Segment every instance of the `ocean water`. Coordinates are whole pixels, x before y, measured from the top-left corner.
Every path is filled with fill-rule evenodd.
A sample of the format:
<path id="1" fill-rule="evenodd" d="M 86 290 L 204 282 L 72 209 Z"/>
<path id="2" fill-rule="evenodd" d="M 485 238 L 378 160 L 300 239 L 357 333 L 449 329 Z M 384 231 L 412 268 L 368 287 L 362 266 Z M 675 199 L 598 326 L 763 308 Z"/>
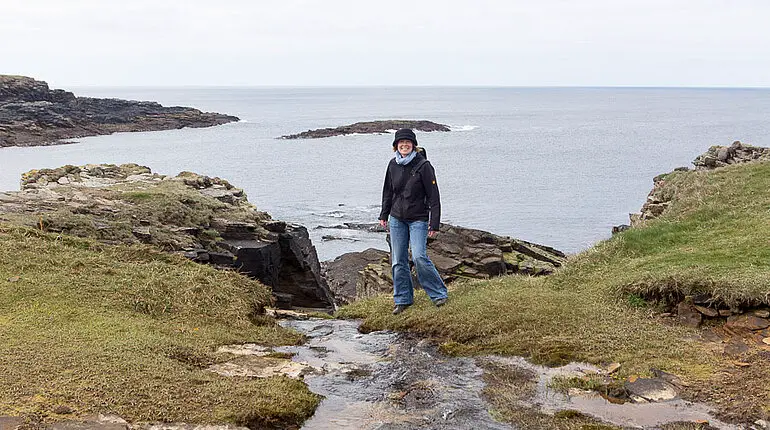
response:
<path id="1" fill-rule="evenodd" d="M 76 95 L 158 101 L 165 105 L 181 105 L 236 115 L 244 121 L 212 128 L 142 133 L 126 133 L 80 139 L 77 144 L 48 147 L 0 149 L 0 190 L 17 190 L 22 171 L 71 164 L 134 162 L 151 167 L 155 172 L 174 175 L 184 170 L 225 178 L 238 187 L 244 188 L 251 202 L 280 219 L 307 226 L 323 260 L 348 252 L 373 247 L 388 249 L 382 234 L 326 228 L 348 222 L 376 222 L 385 167 L 392 154 L 392 135 L 357 135 L 309 140 L 279 140 L 280 135 L 374 119 L 427 119 L 453 126 L 453 132 L 417 134 L 436 170 L 442 198 L 442 221 L 544 244 L 569 252 L 578 252 L 610 236 L 611 226 L 628 222 L 628 213 L 639 211 L 656 175 L 686 165 L 712 145 L 728 145 L 736 140 L 759 146 L 770 146 L 770 90 L 747 89 L 500 88 L 381 88 L 75 88 Z M 322 240 L 331 234 L 339 240 Z"/>

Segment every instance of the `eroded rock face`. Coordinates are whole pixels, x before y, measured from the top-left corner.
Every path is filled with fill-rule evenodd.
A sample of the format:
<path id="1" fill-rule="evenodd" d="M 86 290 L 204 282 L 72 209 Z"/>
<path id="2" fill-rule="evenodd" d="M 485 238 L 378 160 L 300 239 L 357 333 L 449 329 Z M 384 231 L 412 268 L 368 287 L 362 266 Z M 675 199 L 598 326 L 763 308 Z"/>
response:
<path id="1" fill-rule="evenodd" d="M 73 93 L 61 90 L 50 90 L 47 83 L 26 77 L 18 76 L 0 75 L 0 147 L 15 146 L 32 146 L 56 144 L 62 140 L 117 132 L 166 130 L 187 127 L 206 127 L 238 121 L 237 117 L 215 113 L 207 113 L 193 108 L 179 107 L 163 107 L 159 103 L 77 97 Z"/>
<path id="2" fill-rule="evenodd" d="M 281 136 L 280 139 L 300 139 L 321 138 L 344 135 L 355 134 L 376 134 L 404 128 L 409 128 L 418 131 L 429 132 L 438 131 L 447 132 L 451 129 L 446 125 L 424 120 L 384 120 L 376 121 L 360 122 L 334 128 L 327 128 L 311 130 L 295 134 Z"/>
<path id="3" fill-rule="evenodd" d="M 552 248 L 508 237 L 499 236 L 485 231 L 442 224 L 437 239 L 428 241 L 428 254 L 444 280 L 448 282 L 461 278 L 483 279 L 508 274 L 546 275 L 551 273 L 566 261 L 565 254 Z M 345 254 L 326 264 L 325 275 L 338 300 L 342 302 L 350 302 L 354 300 L 392 291 L 392 276 L 388 252 L 370 249 L 363 252 Z"/>
<path id="4" fill-rule="evenodd" d="M 271 287 L 280 306 L 333 309 L 332 296 L 321 274 L 316 252 L 304 227 L 271 219 L 270 215 L 259 211 L 250 203 L 242 190 L 231 185 L 225 180 L 184 172 L 175 177 L 153 174 L 149 168 L 132 164 L 70 166 L 26 172 L 22 177 L 22 191 L 0 193 L 0 220 L 72 235 L 93 238 L 109 244 L 126 243 L 145 243 L 172 252 L 177 252 L 195 261 L 239 270 Z"/>

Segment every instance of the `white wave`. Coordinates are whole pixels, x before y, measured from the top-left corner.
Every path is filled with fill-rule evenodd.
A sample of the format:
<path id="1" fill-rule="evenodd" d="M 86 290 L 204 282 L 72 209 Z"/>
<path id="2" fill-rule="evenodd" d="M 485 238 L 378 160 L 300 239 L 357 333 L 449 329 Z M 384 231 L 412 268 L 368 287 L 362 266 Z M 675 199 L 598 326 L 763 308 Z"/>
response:
<path id="1" fill-rule="evenodd" d="M 330 212 L 322 213 L 311 213 L 316 216 L 326 217 L 337 218 L 341 218 L 345 217 L 345 213 L 341 211 L 328 211 Z"/>
<path id="2" fill-rule="evenodd" d="M 450 130 L 454 132 L 455 131 L 470 131 L 479 128 L 479 126 L 473 125 L 463 125 L 461 126 L 450 126 Z"/>

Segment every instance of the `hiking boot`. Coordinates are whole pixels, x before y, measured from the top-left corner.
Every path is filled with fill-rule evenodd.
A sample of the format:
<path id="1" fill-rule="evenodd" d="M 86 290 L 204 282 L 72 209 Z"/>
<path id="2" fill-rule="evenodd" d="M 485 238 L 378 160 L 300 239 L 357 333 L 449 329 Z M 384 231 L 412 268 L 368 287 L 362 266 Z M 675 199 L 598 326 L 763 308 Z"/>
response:
<path id="1" fill-rule="evenodd" d="M 440 307 L 447 303 L 447 298 L 442 298 L 435 301 L 434 304 L 436 307 Z"/>
<path id="2" fill-rule="evenodd" d="M 405 311 L 410 305 L 395 305 L 395 306 L 392 312 L 393 315 L 397 315 Z"/>

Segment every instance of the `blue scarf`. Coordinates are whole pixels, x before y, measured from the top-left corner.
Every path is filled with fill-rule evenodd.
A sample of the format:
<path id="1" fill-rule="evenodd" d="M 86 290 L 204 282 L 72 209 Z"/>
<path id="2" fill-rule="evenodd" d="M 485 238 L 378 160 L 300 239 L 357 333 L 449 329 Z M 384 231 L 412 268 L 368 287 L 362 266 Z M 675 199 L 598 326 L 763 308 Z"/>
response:
<path id="1" fill-rule="evenodd" d="M 412 150 L 407 156 L 403 156 L 399 153 L 401 152 L 396 151 L 395 159 L 398 165 L 406 165 L 412 161 L 415 157 L 418 151 Z"/>

